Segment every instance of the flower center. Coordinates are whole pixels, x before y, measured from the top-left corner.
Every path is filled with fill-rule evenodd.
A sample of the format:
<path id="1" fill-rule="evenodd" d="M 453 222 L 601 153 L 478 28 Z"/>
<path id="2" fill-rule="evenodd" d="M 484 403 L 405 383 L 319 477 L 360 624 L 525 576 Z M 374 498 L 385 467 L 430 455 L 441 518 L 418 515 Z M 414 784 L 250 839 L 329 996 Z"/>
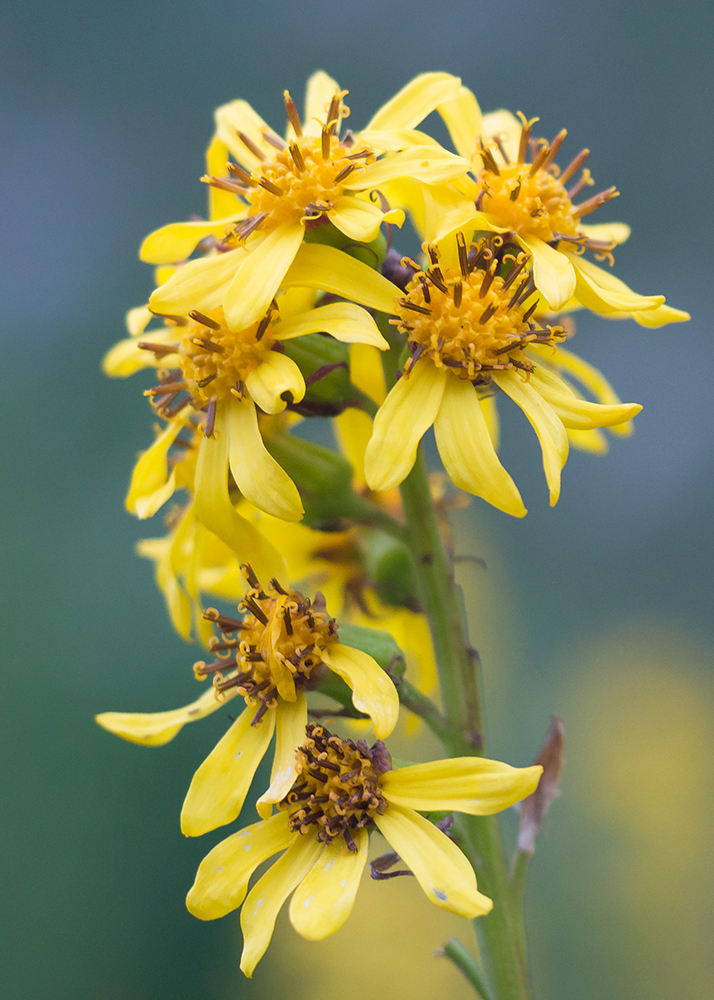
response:
<path id="1" fill-rule="evenodd" d="M 213 608 L 207 609 L 203 617 L 216 623 L 222 638 L 214 637 L 209 644 L 218 659 L 210 664 L 200 661 L 193 665 L 195 674 L 200 681 L 212 673 L 217 695 L 235 687 L 249 705 L 260 706 L 252 725 L 257 725 L 267 709 L 276 705 L 279 691 L 286 683 L 296 689 L 307 687 L 314 671 L 322 665 L 322 653 L 328 646 L 337 642 L 337 623 L 327 614 L 323 597 L 319 593 L 312 602 L 297 591 L 283 589 L 276 579 L 271 580 L 266 592 L 261 586 L 251 567 L 245 563 L 241 568 L 250 588 L 237 609 L 245 614 L 242 620 L 223 615 Z"/>
<path id="2" fill-rule="evenodd" d="M 448 368 L 458 377 L 483 384 L 488 381 L 490 372 L 519 368 L 526 371 L 533 370 L 522 352 L 531 343 L 551 344 L 565 338 L 561 327 L 540 328 L 530 321 L 538 300 L 526 308 L 524 303 L 533 294 L 535 287 L 528 267 L 529 257 L 514 244 L 505 244 L 500 237 L 488 237 L 468 248 L 460 232 L 457 236 L 460 269 L 442 268 L 436 247 L 427 247 L 432 267 L 417 273 L 407 287 L 405 296 L 398 304 L 398 319 L 393 321 L 400 331 L 407 334 L 411 357 L 405 366 L 404 375 L 408 376 L 420 358 L 427 357 L 439 368 Z"/>
<path id="3" fill-rule="evenodd" d="M 197 410 L 206 407 L 214 398 L 217 402 L 232 394 L 243 398 L 245 380 L 261 363 L 274 344 L 271 329 L 272 311 L 268 312 L 260 321 L 240 331 L 232 331 L 224 324 L 222 314 L 217 320 L 195 311 L 191 314 L 193 320 L 186 329 L 178 352 L 186 389 L 191 395 Z"/>
<path id="4" fill-rule="evenodd" d="M 350 850 L 358 850 L 351 833 L 372 824 L 374 813 L 382 814 L 388 806 L 381 792 L 380 776 L 391 769 L 391 759 L 382 742 L 378 740 L 371 749 L 362 739 L 355 743 L 333 735 L 320 725 L 310 723 L 306 728 L 306 741 L 299 749 L 296 756 L 298 777 L 290 792 L 278 805 L 279 810 L 289 811 L 289 821 L 292 829 L 306 835 L 316 826 L 318 839 L 328 844 L 342 836 Z"/>
<path id="5" fill-rule="evenodd" d="M 357 169 L 376 160 L 373 150 L 364 144 L 353 145 L 352 139 L 341 142 L 337 134 L 340 119 L 349 111 L 341 103 L 345 92 L 335 94 L 318 137 L 304 135 L 301 121 L 294 103 L 286 90 L 285 104 L 295 137 L 287 143 L 272 134 L 264 133 L 264 145 L 272 147 L 270 155 L 239 131 L 239 137 L 246 147 L 261 163 L 252 174 L 232 162 L 227 166 L 235 181 L 205 178 L 210 182 L 238 193 L 250 206 L 248 217 L 236 225 L 226 241 L 228 245 L 239 242 L 258 229 L 270 230 L 288 221 L 303 222 L 307 228 L 314 228 L 328 221 L 327 213 L 335 207 L 344 195 L 343 182 Z"/>
<path id="6" fill-rule="evenodd" d="M 590 153 L 585 148 L 562 173 L 554 160 L 568 132 L 562 130 L 550 144 L 544 139 L 531 139 L 531 127 L 538 119 L 528 120 L 519 112 L 522 124 L 517 163 L 511 163 L 499 136 L 493 136 L 493 146 L 479 144 L 478 153 L 485 167 L 476 177 L 481 189 L 476 201 L 478 208 L 497 219 L 499 225 L 517 233 L 529 233 L 549 242 L 566 239 L 606 254 L 613 249 L 614 244 L 603 245 L 598 240 L 593 247 L 580 232 L 580 219 L 619 194 L 614 186 L 575 207 L 572 200 L 587 186 L 593 184 L 589 171 L 584 169 L 580 180 L 569 190 L 564 186 L 581 168 Z M 497 147 L 502 163 L 497 163 L 494 153 Z M 531 162 L 525 162 L 530 152 Z"/>

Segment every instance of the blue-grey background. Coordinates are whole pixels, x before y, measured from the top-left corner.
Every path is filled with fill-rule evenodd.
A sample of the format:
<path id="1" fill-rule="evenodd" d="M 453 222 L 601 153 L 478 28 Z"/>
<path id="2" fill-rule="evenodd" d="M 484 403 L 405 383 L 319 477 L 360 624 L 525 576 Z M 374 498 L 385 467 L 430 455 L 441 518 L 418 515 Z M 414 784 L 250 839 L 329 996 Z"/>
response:
<path id="1" fill-rule="evenodd" d="M 207 845 L 182 839 L 176 818 L 189 777 L 227 722 L 215 717 L 156 751 L 121 743 L 93 725 L 92 714 L 105 709 L 160 710 L 195 696 L 188 668 L 194 654 L 172 633 L 147 566 L 131 552 L 135 539 L 161 530 L 138 525 L 123 510 L 122 499 L 135 453 L 147 443 L 148 412 L 137 385 L 105 380 L 98 369 L 102 352 L 123 334 L 123 314 L 151 291 L 151 272 L 135 255 L 142 236 L 161 224 L 204 211 L 203 154 L 215 105 L 241 95 L 280 128 L 284 87 L 299 96 L 310 71 L 323 67 L 347 89 L 356 127 L 412 76 L 427 69 L 450 70 L 475 90 L 485 111 L 502 106 L 540 116 L 545 135 L 569 128 L 568 151 L 588 145 L 598 189 L 616 182 L 623 196 L 599 215 L 631 223 L 634 237 L 617 253 L 617 273 L 642 293 L 665 293 L 672 304 L 692 311 L 692 322 L 655 331 L 582 317 L 574 347 L 611 377 L 623 398 L 645 404 L 633 439 L 615 442 L 606 459 L 573 454 L 566 468 L 562 501 L 550 510 L 533 433 L 516 415 L 506 420 L 504 453 L 532 512 L 520 523 L 477 502 L 457 519 L 459 550 L 485 556 L 488 571 L 464 565 L 462 577 L 486 671 L 491 754 L 522 764 L 533 758 L 554 710 L 564 716 L 569 742 L 563 789 L 533 864 L 527 907 L 536 996 L 553 1000 L 695 1000 L 712 994 L 712 857 L 714 490 L 711 299 L 712 164 L 711 87 L 712 6 L 704 2 L 480 3 L 473 0 L 199 4 L 190 0 L 109 3 L 26 1 L 3 6 L 0 18 L 2 409 L 3 626 L 2 767 L 3 996 L 8 1000 L 151 999 L 315 996 L 467 997 L 466 986 L 431 955 L 447 933 L 471 931 L 435 912 L 407 880 L 365 887 L 352 920 L 335 938 L 316 946 L 304 943 L 280 920 L 277 939 L 251 984 L 237 972 L 240 936 L 237 917 L 204 926 L 186 913 L 182 898 Z"/>

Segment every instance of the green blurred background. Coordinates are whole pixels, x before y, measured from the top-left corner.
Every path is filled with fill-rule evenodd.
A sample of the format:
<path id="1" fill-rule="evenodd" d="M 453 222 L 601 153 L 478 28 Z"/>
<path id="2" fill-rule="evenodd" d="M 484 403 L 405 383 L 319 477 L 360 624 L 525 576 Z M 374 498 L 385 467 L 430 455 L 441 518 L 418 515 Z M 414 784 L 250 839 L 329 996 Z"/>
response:
<path id="1" fill-rule="evenodd" d="M 432 952 L 452 932 L 471 942 L 471 928 L 430 907 L 411 880 L 365 884 L 352 920 L 327 943 L 305 944 L 281 919 L 276 940 L 251 983 L 239 974 L 240 931 L 237 916 L 204 926 L 185 911 L 183 899 L 199 860 L 220 834 L 186 842 L 178 830 L 178 811 L 190 777 L 227 722 L 215 716 L 156 751 L 125 744 L 94 726 L 98 710 L 160 710 L 195 696 L 189 668 L 195 654 L 172 633 L 148 566 L 133 555 L 134 540 L 160 530 L 135 523 L 122 507 L 133 456 L 148 440 L 148 413 L 138 385 L 107 381 L 98 371 L 102 352 L 123 334 L 124 310 L 145 300 L 152 278 L 135 249 L 150 229 L 204 210 L 203 157 L 215 105 L 241 95 L 277 126 L 283 120 L 282 89 L 300 95 L 309 72 L 322 67 L 347 87 L 355 127 L 416 72 L 441 68 L 461 75 L 488 111 L 500 106 L 540 115 L 545 135 L 569 127 L 568 150 L 589 146 L 598 189 L 616 183 L 623 196 L 601 216 L 631 222 L 635 235 L 617 254 L 617 273 L 641 293 L 661 293 L 693 315 L 692 323 L 651 331 L 583 316 L 575 348 L 612 378 L 623 398 L 645 404 L 634 438 L 615 442 L 607 458 L 571 455 L 558 508 L 549 509 L 534 436 L 514 413 L 505 423 L 503 453 L 532 513 L 520 523 L 477 502 L 456 517 L 458 552 L 484 557 L 488 570 L 464 562 L 460 573 L 486 673 L 490 753 L 521 765 L 534 758 L 554 710 L 564 718 L 569 743 L 561 797 L 552 810 L 532 868 L 527 911 L 536 995 L 541 1000 L 697 1000 L 714 994 L 712 826 L 714 584 L 714 399 L 711 392 L 711 3 L 550 2 L 328 2 L 206 5 L 184 0 L 107 4 L 26 0 L 0 12 L 3 227 L 1 285 L 3 344 L 2 609 L 5 658 L 1 712 L 3 832 L 2 996 L 27 1000 L 310 997 L 466 998 L 468 989 Z M 425 757 L 435 749 L 425 743 L 403 754 Z"/>

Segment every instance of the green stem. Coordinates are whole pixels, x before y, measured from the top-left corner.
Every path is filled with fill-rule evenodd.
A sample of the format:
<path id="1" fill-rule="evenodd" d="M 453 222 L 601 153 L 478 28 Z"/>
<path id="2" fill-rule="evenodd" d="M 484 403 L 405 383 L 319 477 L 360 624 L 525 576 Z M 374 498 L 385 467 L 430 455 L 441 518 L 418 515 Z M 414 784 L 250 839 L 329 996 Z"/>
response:
<path id="1" fill-rule="evenodd" d="M 400 488 L 421 600 L 430 628 L 438 668 L 447 729 L 442 738 L 445 748 L 454 756 L 484 754 L 484 745 L 478 656 L 468 643 L 460 598 L 454 579 L 452 562 L 445 548 L 442 534 L 430 491 L 425 460 L 420 446 L 414 468 Z M 475 921 L 484 970 L 493 1000 L 530 1000 L 519 903 L 513 895 L 497 818 L 457 815 L 454 830 L 479 879 L 479 888 L 495 902 L 492 913 Z"/>
<path id="2" fill-rule="evenodd" d="M 486 986 L 481 968 L 477 960 L 460 940 L 456 937 L 448 939 L 443 948 L 444 956 L 451 960 L 474 988 L 482 1000 L 490 1000 L 490 993 Z"/>
<path id="3" fill-rule="evenodd" d="M 436 736 L 443 742 L 447 741 L 449 737 L 448 722 L 439 711 L 435 704 L 425 695 L 403 678 L 393 677 L 399 694 L 400 702 L 408 709 L 422 718 Z"/>

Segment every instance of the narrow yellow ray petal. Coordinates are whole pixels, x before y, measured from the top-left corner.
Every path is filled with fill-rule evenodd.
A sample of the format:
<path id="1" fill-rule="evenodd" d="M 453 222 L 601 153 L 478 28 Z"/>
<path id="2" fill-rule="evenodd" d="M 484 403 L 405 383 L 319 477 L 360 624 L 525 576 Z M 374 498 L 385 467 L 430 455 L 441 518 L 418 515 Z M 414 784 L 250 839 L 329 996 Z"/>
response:
<path id="1" fill-rule="evenodd" d="M 577 279 L 575 295 L 581 304 L 595 312 L 606 314 L 616 312 L 629 312 L 654 309 L 664 304 L 664 296 L 642 296 L 634 292 L 623 282 L 610 272 L 596 266 L 582 257 L 569 252 L 562 252 L 572 263 Z"/>
<path id="2" fill-rule="evenodd" d="M 269 746 L 274 731 L 276 710 L 270 708 L 257 726 L 250 725 L 257 712 L 254 707 L 246 707 L 194 774 L 181 811 L 181 830 L 185 836 L 199 836 L 236 819 L 241 810 L 256 771 Z"/>
<path id="3" fill-rule="evenodd" d="M 470 161 L 475 156 L 477 139 L 482 135 L 483 128 L 482 113 L 475 96 L 467 87 L 461 86 L 456 97 L 450 101 L 444 102 L 437 108 L 447 127 L 458 154 Z"/>
<path id="4" fill-rule="evenodd" d="M 441 104 L 455 98 L 458 94 L 461 83 L 460 78 L 441 72 L 432 72 L 418 75 L 380 108 L 367 125 L 367 129 L 373 130 L 413 129 Z"/>
<path id="5" fill-rule="evenodd" d="M 551 407 L 534 388 L 519 378 L 513 371 L 494 373 L 494 379 L 502 390 L 521 408 L 537 434 L 541 447 L 543 458 L 543 464 L 550 495 L 550 505 L 554 506 L 560 494 L 560 474 L 568 455 L 568 439 L 564 426 Z"/>
<path id="6" fill-rule="evenodd" d="M 234 330 L 242 330 L 259 320 L 266 312 L 280 285 L 286 272 L 292 263 L 303 239 L 303 227 L 300 222 L 288 221 L 278 226 L 259 240 L 249 242 L 238 271 L 224 299 L 224 312 L 227 323 Z"/>
<path id="7" fill-rule="evenodd" d="M 286 570 L 284 559 L 266 537 L 249 521 L 237 514 L 230 501 L 227 484 L 229 435 L 223 407 L 219 406 L 216 418 L 216 427 L 213 438 L 205 438 L 201 441 L 196 468 L 195 485 L 195 508 L 196 518 L 231 549 L 240 561 L 250 562 L 260 579 L 285 578 Z"/>
<path id="8" fill-rule="evenodd" d="M 350 348 L 350 378 L 353 384 L 380 406 L 386 398 L 386 384 L 381 359 L 376 346 L 360 343 L 353 343 Z"/>
<path id="9" fill-rule="evenodd" d="M 290 790 L 295 782 L 298 771 L 296 767 L 296 754 L 299 747 L 304 741 L 307 722 L 307 700 L 304 692 L 299 692 L 294 702 L 279 703 L 276 721 L 276 742 L 273 761 L 270 786 L 257 800 L 256 807 L 259 815 L 265 820 L 270 815 L 273 804 L 282 800 Z"/>
<path id="10" fill-rule="evenodd" d="M 245 100 L 235 100 L 217 108 L 215 112 L 216 135 L 225 145 L 237 161 L 252 172 L 259 166 L 259 160 L 246 146 L 241 140 L 238 133 L 242 132 L 260 149 L 270 150 L 272 148 L 264 142 L 263 136 L 265 132 L 276 138 L 276 134 Z"/>
<path id="11" fill-rule="evenodd" d="M 271 817 L 249 826 L 227 838 L 214 847 L 200 863 L 193 885 L 186 898 L 187 909 L 200 920 L 213 920 L 223 916 L 240 906 L 246 896 L 249 880 L 259 865 L 270 857 L 288 847 L 296 836 L 289 826 L 287 814 L 277 813 Z"/>
<path id="12" fill-rule="evenodd" d="M 289 915 L 292 925 L 302 937 L 308 940 L 323 940 L 341 927 L 352 912 L 361 876 L 367 860 L 369 836 L 366 829 L 360 829 L 353 838 L 358 847 L 356 852 L 350 851 L 342 838 L 325 847 L 324 851 L 296 890 L 290 902 Z"/>
<path id="13" fill-rule="evenodd" d="M 632 317 L 638 324 L 647 328 L 658 328 L 664 325 L 674 322 L 682 322 L 691 319 L 690 314 L 686 312 L 664 304 L 654 309 L 641 312 L 637 312 L 633 313 Z"/>
<path id="14" fill-rule="evenodd" d="M 543 769 L 540 765 L 523 768 L 515 768 L 502 762 L 476 757 L 460 757 L 399 768 L 388 772 L 382 778 L 383 793 L 389 802 L 423 812 L 438 811 L 454 811 L 476 815 L 489 815 L 508 808 L 532 793 L 536 788 Z"/>
<path id="15" fill-rule="evenodd" d="M 628 404 L 622 403 L 606 405 L 578 398 L 558 376 L 539 367 L 531 374 L 530 383 L 534 388 L 551 406 L 566 427 L 583 430 L 622 424 L 630 420 L 640 412 L 643 407 L 639 404 Z"/>
<path id="16" fill-rule="evenodd" d="M 413 129 L 405 129 L 377 130 L 366 129 L 359 133 L 359 140 L 378 152 L 391 152 L 414 146 L 430 146 L 437 147 L 441 145 L 427 133 Z"/>
<path id="17" fill-rule="evenodd" d="M 321 332 L 328 333 L 341 342 L 373 345 L 381 350 L 386 350 L 389 345 L 380 332 L 372 316 L 364 309 L 352 303 L 338 302 L 307 310 L 293 317 L 274 323 L 272 330 L 274 337 L 279 340 L 288 340 L 311 333 Z"/>
<path id="18" fill-rule="evenodd" d="M 452 185 L 440 185 L 423 187 L 424 209 L 424 240 L 441 244 L 445 241 L 454 240 L 456 232 L 461 231 L 467 243 L 471 240 L 475 229 L 491 230 L 492 226 L 487 216 L 474 211 L 474 201 L 467 198 Z"/>
<path id="19" fill-rule="evenodd" d="M 252 403 L 244 403 L 236 399 L 227 404 L 226 430 L 229 438 L 229 459 L 231 472 L 239 490 L 254 505 L 272 515 L 288 521 L 300 520 L 304 512 L 298 491 L 291 479 L 265 448 L 259 429 L 255 407 Z"/>
<path id="20" fill-rule="evenodd" d="M 298 285 L 315 288 L 352 299 L 368 307 L 390 314 L 394 313 L 394 298 L 402 296 L 403 292 L 374 269 L 343 252 L 327 245 L 303 243 L 285 276 L 283 284 L 288 287 Z"/>
<path id="21" fill-rule="evenodd" d="M 515 483 L 498 459 L 476 391 L 471 382 L 451 377 L 447 382 L 439 411 L 434 426 L 437 447 L 445 469 L 456 486 L 484 499 L 499 509 L 516 517 L 523 517 L 527 512 Z"/>
<path id="22" fill-rule="evenodd" d="M 125 321 L 127 329 L 131 336 L 134 337 L 141 335 L 145 330 L 150 321 L 155 317 L 148 306 L 144 306 L 136 307 L 128 310 L 125 316 Z"/>
<path id="23" fill-rule="evenodd" d="M 209 218 L 213 220 L 221 219 L 238 212 L 242 212 L 243 216 L 247 213 L 247 208 L 240 200 L 237 195 L 223 189 L 210 185 L 208 190 Z M 215 135 L 206 150 L 206 172 L 209 177 L 228 177 L 227 164 L 229 158 L 227 146 Z"/>
<path id="24" fill-rule="evenodd" d="M 433 423 L 441 404 L 448 373 L 435 367 L 428 361 L 422 364 L 418 363 L 408 377 L 402 377 L 391 390 L 378 412 L 374 422 L 374 430 L 365 455 L 365 474 L 371 490 L 386 491 L 400 484 L 410 472 L 414 464 L 418 445 L 424 434 Z"/>
<path id="25" fill-rule="evenodd" d="M 599 241 L 614 242 L 619 245 L 627 241 L 631 233 L 631 229 L 629 225 L 617 222 L 588 225 L 584 224 L 579 224 L 579 231 L 590 239 Z"/>
<path id="26" fill-rule="evenodd" d="M 169 474 L 167 457 L 170 449 L 179 433 L 186 424 L 189 408 L 185 408 L 179 416 L 169 424 L 157 437 L 151 446 L 141 454 L 134 468 L 129 489 L 125 501 L 126 508 L 141 519 L 152 516 L 174 491 L 174 473 Z"/>
<path id="27" fill-rule="evenodd" d="M 496 111 L 485 114 L 482 121 L 483 135 L 484 139 L 488 139 L 498 134 L 511 163 L 517 162 L 522 124 L 509 110 L 501 109 Z M 502 161 L 499 151 L 494 150 L 494 154 Z"/>
<path id="28" fill-rule="evenodd" d="M 393 682 L 386 673 L 371 656 L 359 649 L 337 643 L 322 653 L 322 658 L 333 671 L 343 678 L 353 692 L 352 699 L 355 708 L 371 717 L 376 735 L 380 740 L 388 737 L 396 725 L 399 711 L 399 698 Z"/>
<path id="29" fill-rule="evenodd" d="M 387 213 L 387 217 L 377 206 L 366 200 L 345 194 L 329 214 L 330 219 L 334 226 L 351 239 L 357 242 L 371 242 L 378 236 L 381 223 L 387 221 L 401 227 L 405 217 L 403 211 L 397 210 Z"/>
<path id="30" fill-rule="evenodd" d="M 149 305 L 156 314 L 188 315 L 189 311 L 196 309 L 209 313 L 222 304 L 245 252 L 239 249 L 191 261 L 177 269 L 170 279 L 154 291 L 150 298 Z"/>
<path id="31" fill-rule="evenodd" d="M 470 164 L 464 159 L 436 146 L 420 146 L 407 148 L 382 159 L 351 175 L 345 182 L 345 187 L 352 190 L 363 190 L 376 187 L 395 178 L 409 177 L 426 184 L 439 184 L 458 179 L 469 169 Z"/>
<path id="32" fill-rule="evenodd" d="M 256 403 L 265 413 L 274 414 L 282 412 L 286 406 L 286 401 L 281 398 L 282 393 L 289 391 L 292 395 L 293 401 L 298 402 L 303 399 L 306 389 L 304 379 L 297 364 L 290 358 L 276 351 L 269 351 L 258 368 L 248 375 L 245 382 L 248 393 Z"/>
<path id="33" fill-rule="evenodd" d="M 128 741 L 147 746 L 160 746 L 170 742 L 185 724 L 206 717 L 221 708 L 225 702 L 221 702 L 216 699 L 213 687 L 202 693 L 196 701 L 177 709 L 158 713 L 134 713 L 106 712 L 95 716 L 95 721 L 105 729 Z M 235 692 L 226 692 L 231 698 Z"/>
<path id="34" fill-rule="evenodd" d="M 271 939 L 277 915 L 286 899 L 308 873 L 321 856 L 325 845 L 315 837 L 296 834 L 296 838 L 283 855 L 271 866 L 250 891 L 241 911 L 240 920 L 244 938 L 240 967 L 246 977 L 251 978 L 255 968 L 267 949 Z"/>
<path id="35" fill-rule="evenodd" d="M 303 131 L 305 135 L 317 136 L 321 135 L 321 123 L 325 123 L 333 96 L 340 91 L 339 83 L 323 71 L 316 71 L 309 77 L 306 88 L 305 106 L 305 112 L 303 124 Z"/>
<path id="36" fill-rule="evenodd" d="M 383 815 L 375 815 L 375 822 L 392 847 L 401 857 L 414 874 L 429 899 L 439 907 L 471 919 L 489 913 L 492 907 L 492 901 L 478 891 L 476 877 L 470 864 L 458 847 L 443 833 L 427 820 L 411 809 L 391 803 Z"/>
<path id="37" fill-rule="evenodd" d="M 537 288 L 553 310 L 558 311 L 575 294 L 576 284 L 576 275 L 568 255 L 554 249 L 538 237 L 529 234 L 515 236 L 519 243 L 533 256 L 533 277 Z"/>
<path id="38" fill-rule="evenodd" d="M 482 411 L 494 449 L 498 451 L 500 444 L 500 420 L 498 412 L 497 399 L 495 394 L 482 398 L 480 401 Z"/>
<path id="39" fill-rule="evenodd" d="M 234 223 L 244 218 L 247 213 L 247 207 L 225 218 L 209 221 L 201 221 L 181 222 L 167 225 L 149 234 L 142 243 L 139 253 L 140 259 L 148 263 L 157 264 L 171 263 L 188 258 L 202 238 L 211 235 L 221 239 Z"/>

